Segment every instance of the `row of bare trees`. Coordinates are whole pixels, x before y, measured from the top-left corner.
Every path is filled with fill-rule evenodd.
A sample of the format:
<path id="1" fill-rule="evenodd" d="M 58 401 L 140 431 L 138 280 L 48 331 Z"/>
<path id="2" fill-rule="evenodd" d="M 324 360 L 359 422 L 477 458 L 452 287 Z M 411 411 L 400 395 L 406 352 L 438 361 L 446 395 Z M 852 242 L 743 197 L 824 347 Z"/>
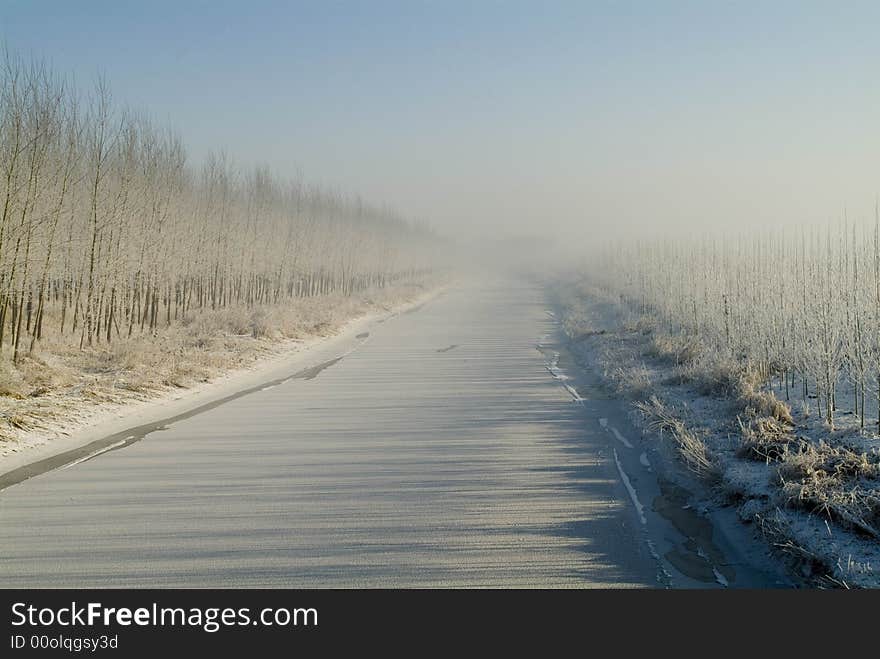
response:
<path id="1" fill-rule="evenodd" d="M 240 305 L 278 304 L 295 297 L 352 293 L 421 273 L 429 267 L 436 239 L 427 228 L 407 222 L 392 211 L 297 181 L 282 181 L 264 167 L 241 174 L 224 154 L 210 156 L 200 168 L 189 167 L 182 142 L 173 132 L 136 113 L 116 107 L 106 84 L 101 82 L 85 97 L 44 64 L 24 61 L 7 53 L 0 74 L 0 349 L 16 358 L 35 347 L 48 334 L 62 336 L 86 346 L 156 329 L 201 310 Z"/>
<path id="2" fill-rule="evenodd" d="M 654 314 L 669 331 L 697 337 L 712 353 L 736 359 L 761 374 L 768 381 L 778 379 L 778 385 L 788 399 L 798 398 L 821 414 L 832 429 L 843 397 L 863 428 L 870 413 L 880 426 L 880 226 L 875 216 L 875 222 L 855 223 L 842 222 L 824 227 L 771 230 L 756 234 L 655 241 L 630 241 L 600 251 L 589 270 L 609 290 L 624 297 L 644 313 Z"/>

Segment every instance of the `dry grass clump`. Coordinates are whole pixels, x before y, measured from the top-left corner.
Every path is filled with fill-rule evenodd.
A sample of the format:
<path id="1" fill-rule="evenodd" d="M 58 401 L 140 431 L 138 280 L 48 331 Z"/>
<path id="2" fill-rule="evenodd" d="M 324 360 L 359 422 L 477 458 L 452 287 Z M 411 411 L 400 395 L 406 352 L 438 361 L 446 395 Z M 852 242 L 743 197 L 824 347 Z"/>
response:
<path id="1" fill-rule="evenodd" d="M 734 398 L 747 417 L 769 417 L 784 424 L 793 425 L 793 419 L 789 406 L 776 398 L 774 392 L 764 390 L 765 378 L 761 371 L 750 364 L 726 355 L 713 354 L 707 351 L 703 342 L 697 337 L 690 335 L 679 335 L 661 332 L 650 332 L 650 337 L 644 350 L 646 356 L 668 364 L 674 364 L 673 373 L 663 380 L 663 384 L 675 386 L 691 384 L 700 395 L 721 398 Z"/>
<path id="2" fill-rule="evenodd" d="M 5 426 L 13 429 L 25 431 L 29 430 L 35 427 L 34 419 L 27 414 L 23 414 L 13 409 L 4 409 L 0 411 L 0 418 Z M 3 439 L 6 433 L 0 430 L 0 439 Z"/>
<path id="3" fill-rule="evenodd" d="M 691 365 L 699 358 L 703 351 L 699 341 L 692 336 L 652 332 L 651 337 L 645 350 L 645 354 L 649 357 L 661 361 L 678 365 Z"/>
<path id="4" fill-rule="evenodd" d="M 21 373 L 17 368 L 15 368 L 9 359 L 0 359 L 0 397 L 6 398 L 19 399 L 25 398 L 29 389 Z"/>
<path id="5" fill-rule="evenodd" d="M 779 469 L 780 476 L 785 480 L 812 477 L 819 474 L 849 481 L 863 479 L 880 480 L 880 455 L 876 451 L 871 453 L 858 453 L 844 446 L 832 446 L 820 440 L 817 445 L 805 443 L 799 452 L 786 455 Z"/>
<path id="6" fill-rule="evenodd" d="M 643 399 L 647 397 L 652 389 L 650 375 L 644 365 L 632 364 L 631 365 L 615 366 L 606 371 L 606 376 L 612 380 L 617 391 L 634 399 Z"/>
<path id="7" fill-rule="evenodd" d="M 742 381 L 737 401 L 743 408 L 746 415 L 750 417 L 765 417 L 772 418 L 777 422 L 789 426 L 794 426 L 794 422 L 789 405 L 779 400 L 773 392 L 759 389 L 749 381 Z"/>
<path id="8" fill-rule="evenodd" d="M 750 372 L 737 362 L 730 358 L 719 356 L 714 356 L 694 364 L 692 370 L 695 387 L 701 395 L 716 397 L 737 397 L 750 380 Z"/>
<path id="9" fill-rule="evenodd" d="M 650 373 L 643 363 L 638 363 L 626 350 L 621 350 L 619 346 L 611 346 L 603 349 L 600 359 L 605 377 L 612 383 L 616 392 L 634 399 L 643 400 L 651 394 L 652 388 L 652 381 Z"/>
<path id="10" fill-rule="evenodd" d="M 72 386 L 77 380 L 76 373 L 61 361 L 51 356 L 34 354 L 27 354 L 20 357 L 17 363 L 13 364 L 9 354 L 0 356 L 0 399 L 15 399 L 20 400 L 42 396 L 61 387 Z"/>
<path id="11" fill-rule="evenodd" d="M 679 376 L 692 382 L 699 394 L 719 398 L 732 398 L 747 418 L 767 417 L 786 425 L 793 426 L 794 422 L 789 405 L 777 398 L 774 392 L 763 389 L 765 382 L 761 373 L 750 366 L 740 364 L 729 358 L 718 357 L 706 363 L 696 362 L 687 367 L 687 376 Z"/>
<path id="12" fill-rule="evenodd" d="M 638 410 L 642 413 L 650 430 L 663 434 L 669 434 L 675 442 L 679 452 L 685 463 L 690 469 L 701 476 L 714 478 L 720 476 L 719 471 L 707 447 L 701 438 L 699 433 L 691 429 L 676 415 L 674 410 L 668 407 L 654 395 L 649 400 L 635 404 Z"/>
<path id="13" fill-rule="evenodd" d="M 782 483 L 782 490 L 788 504 L 816 513 L 820 513 L 843 524 L 867 534 L 874 538 L 880 538 L 880 458 L 877 452 L 859 454 L 846 447 L 829 445 L 821 441 L 817 445 L 805 443 L 798 452 L 789 452 L 782 456 L 777 473 Z"/>
<path id="14" fill-rule="evenodd" d="M 793 434 L 794 423 L 789 406 L 778 400 L 773 392 L 756 390 L 751 382 L 742 381 L 736 404 L 743 407 L 743 417 L 737 416 L 742 435 L 742 443 L 738 451 L 739 457 L 768 462 L 780 461 L 793 450 L 803 450 L 804 441 Z"/>
<path id="15" fill-rule="evenodd" d="M 742 443 L 737 453 L 739 457 L 760 461 L 773 462 L 780 460 L 793 449 L 801 446 L 802 440 L 792 434 L 792 425 L 772 416 L 751 417 L 744 421 L 741 417 L 737 417 L 742 435 Z"/>
<path id="16" fill-rule="evenodd" d="M 207 310 L 188 319 L 180 324 L 194 337 L 203 337 L 218 334 L 237 336 L 248 336 L 254 338 L 264 335 L 268 328 L 265 324 L 266 313 L 263 307 L 248 308 L 243 306 L 237 306 L 214 310 Z M 298 300 L 294 306 L 299 306 Z"/>
<path id="17" fill-rule="evenodd" d="M 646 355 L 665 363 L 674 365 L 673 373 L 666 380 L 666 384 L 677 385 L 691 384 L 699 395 L 721 398 L 738 396 L 745 382 L 750 382 L 750 373 L 734 360 L 730 358 L 706 352 L 694 337 L 678 337 L 662 334 L 652 336 L 645 351 Z"/>

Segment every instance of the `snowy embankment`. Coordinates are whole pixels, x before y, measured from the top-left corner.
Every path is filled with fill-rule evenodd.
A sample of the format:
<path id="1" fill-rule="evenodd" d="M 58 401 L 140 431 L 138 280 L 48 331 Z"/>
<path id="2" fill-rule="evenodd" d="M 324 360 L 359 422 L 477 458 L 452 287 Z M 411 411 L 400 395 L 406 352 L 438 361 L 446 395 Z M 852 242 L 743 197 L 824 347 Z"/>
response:
<path id="1" fill-rule="evenodd" d="M 583 282 L 558 284 L 553 290 L 573 352 L 587 366 L 603 373 L 607 386 L 633 400 L 633 420 L 673 459 L 678 460 L 721 506 L 735 506 L 740 519 L 775 547 L 794 571 L 812 585 L 832 587 L 880 587 L 880 542 L 875 529 L 880 508 L 880 441 L 873 432 L 861 431 L 844 395 L 837 400 L 839 422 L 831 432 L 807 405 L 792 410 L 784 400 L 786 387 L 762 381 L 734 364 L 724 368 L 692 338 L 665 333 L 651 319 L 636 315 L 618 298 L 605 295 Z"/>
<path id="2" fill-rule="evenodd" d="M 138 425 L 164 419 L 261 384 L 351 349 L 370 335 L 366 331 L 373 323 L 417 307 L 443 290 L 444 285 L 438 281 L 430 284 L 398 286 L 350 297 L 325 296 L 272 312 L 278 316 L 277 329 L 260 337 L 207 328 L 204 322 L 173 328 L 156 337 L 126 343 L 115 351 L 45 352 L 38 357 L 43 388 L 36 394 L 0 397 L 0 417 L 6 421 L 0 431 L 0 475 L 83 447 L 94 441 Z M 102 445 L 100 452 L 112 449 Z"/>

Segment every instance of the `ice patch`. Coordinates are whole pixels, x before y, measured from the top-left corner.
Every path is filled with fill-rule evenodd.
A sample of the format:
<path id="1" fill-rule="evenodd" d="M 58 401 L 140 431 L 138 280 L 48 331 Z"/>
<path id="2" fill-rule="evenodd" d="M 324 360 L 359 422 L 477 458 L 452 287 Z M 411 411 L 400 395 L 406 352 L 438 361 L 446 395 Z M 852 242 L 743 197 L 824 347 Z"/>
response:
<path id="1" fill-rule="evenodd" d="M 59 468 L 59 470 L 63 470 L 75 466 L 116 448 L 124 444 L 129 440 L 134 438 L 134 435 L 127 438 L 122 440 L 121 440 L 103 448 L 71 462 Z"/>
<path id="2" fill-rule="evenodd" d="M 555 379 L 562 381 L 569 380 L 568 376 L 563 373 L 556 365 L 554 361 L 554 363 L 547 367 L 547 369 Z"/>
<path id="3" fill-rule="evenodd" d="M 729 583 L 727 579 L 720 573 L 714 565 L 712 565 L 713 574 L 717 583 L 724 587 L 728 587 Z M 708 563 L 711 563 L 709 558 L 701 546 L 697 551 L 697 555 L 702 558 Z"/>
<path id="4" fill-rule="evenodd" d="M 599 418 L 599 422 L 600 426 L 604 429 L 607 429 L 608 423 L 608 419 L 606 418 Z"/>
<path id="5" fill-rule="evenodd" d="M 569 393 L 573 397 L 574 402 L 581 403 L 585 400 L 579 394 L 575 388 L 565 383 L 564 386 Z"/>
<path id="6" fill-rule="evenodd" d="M 634 448 L 632 444 L 614 427 L 610 427 L 610 430 L 617 440 L 618 439 L 627 449 L 632 449 Z"/>
<path id="7" fill-rule="evenodd" d="M 560 355 L 558 352 L 554 352 L 554 355 L 550 363 L 547 367 L 547 369 L 555 379 L 565 379 L 565 377 L 558 365 Z"/>
<path id="8" fill-rule="evenodd" d="M 646 453 L 647 452 L 642 452 L 639 457 L 640 463 L 644 466 L 650 468 L 651 465 Z"/>
<path id="9" fill-rule="evenodd" d="M 637 496 L 637 494 L 627 474 L 623 469 L 616 449 L 613 450 L 614 459 L 619 473 L 639 516 L 640 521 L 644 525 L 648 524 L 644 512 L 644 508 Z"/>

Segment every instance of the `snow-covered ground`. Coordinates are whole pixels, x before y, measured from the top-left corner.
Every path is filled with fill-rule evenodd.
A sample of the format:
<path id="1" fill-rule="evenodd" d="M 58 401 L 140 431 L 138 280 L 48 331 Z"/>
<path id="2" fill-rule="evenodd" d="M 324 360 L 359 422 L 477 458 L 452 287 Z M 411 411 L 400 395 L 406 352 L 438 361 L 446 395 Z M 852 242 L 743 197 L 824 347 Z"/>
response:
<path id="1" fill-rule="evenodd" d="M 690 377 L 682 377 L 682 369 L 672 359 L 656 353 L 655 330 L 647 320 L 634 318 L 621 302 L 590 291 L 589 287 L 559 284 L 554 287 L 560 316 L 570 338 L 572 352 L 585 368 L 604 373 L 607 390 L 630 397 L 633 403 L 654 399 L 647 407 L 649 413 L 656 404 L 663 414 L 680 422 L 688 436 L 704 447 L 712 462 L 711 473 L 700 476 L 685 468 L 686 456 L 676 446 L 674 433 L 655 431 L 663 425 L 633 409 L 631 417 L 667 464 L 679 463 L 675 478 L 694 492 L 702 492 L 704 508 L 729 516 L 731 510 L 756 537 L 762 537 L 805 584 L 818 586 L 873 587 L 880 585 L 880 542 L 854 525 L 793 495 L 803 486 L 797 479 L 780 471 L 780 463 L 773 459 L 753 459 L 744 448 L 743 424 L 748 425 L 741 401 L 724 392 L 710 392 Z M 865 465 L 872 465 L 880 443 L 871 433 L 859 433 L 850 402 L 843 392 L 838 399 L 837 431 L 830 433 L 816 413 L 796 404 L 792 410 L 794 428 L 785 427 L 785 440 L 824 450 L 851 449 L 854 454 L 865 454 Z M 760 395 L 771 391 L 784 402 L 785 390 L 776 381 L 762 388 Z M 699 370 L 699 360 L 689 368 Z"/>

